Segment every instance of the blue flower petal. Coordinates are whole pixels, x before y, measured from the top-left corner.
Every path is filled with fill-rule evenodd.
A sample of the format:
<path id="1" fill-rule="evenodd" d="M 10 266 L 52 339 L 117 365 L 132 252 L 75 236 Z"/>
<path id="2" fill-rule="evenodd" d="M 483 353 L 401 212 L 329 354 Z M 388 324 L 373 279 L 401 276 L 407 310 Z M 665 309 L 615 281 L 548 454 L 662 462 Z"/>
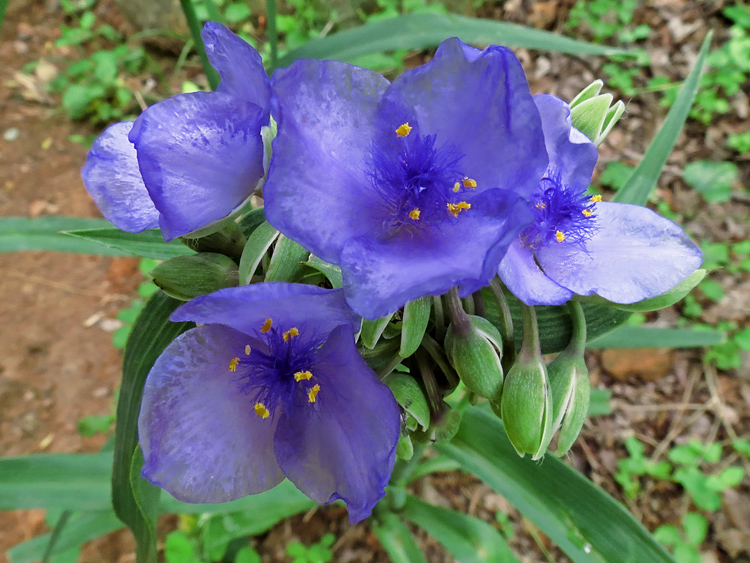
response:
<path id="1" fill-rule="evenodd" d="M 295 326 L 301 329 L 300 325 L 309 322 L 314 323 L 312 327 L 319 333 L 325 333 L 342 324 L 349 324 L 352 334 L 358 329 L 361 319 L 350 309 L 345 300 L 343 290 L 332 290 L 310 285 L 279 282 L 266 282 L 266 283 L 222 289 L 209 295 L 198 297 L 178 308 L 170 317 L 173 322 L 192 321 L 199 323 L 214 323 L 226 325 L 247 334 L 252 334 L 263 326 L 265 319 L 270 318 L 276 326 L 290 327 Z"/>
<path id="2" fill-rule="evenodd" d="M 128 138 L 133 122 L 121 122 L 108 127 L 94 142 L 87 156 L 86 162 L 82 169 L 82 177 L 87 190 L 105 217 L 120 229 L 129 232 L 140 232 L 146 229 L 158 227 L 159 214 L 150 198 L 139 171 L 135 148 Z"/>
<path id="3" fill-rule="evenodd" d="M 499 188 L 513 190 L 527 199 L 536 187 L 547 166 L 547 160 L 539 113 L 533 101 L 523 69 L 511 51 L 503 47 L 494 46 L 480 52 L 463 44 L 460 40 L 453 38 L 443 42 L 430 63 L 404 73 L 394 81 L 392 87 L 415 111 L 423 135 L 436 134 L 438 144 L 454 143 L 465 156 L 462 164 L 463 172 L 478 182 L 478 189 Z"/>
<path id="4" fill-rule="evenodd" d="M 250 196 L 263 174 L 263 147 L 260 132 L 267 115 L 262 108 L 226 94 L 215 92 L 201 92 L 175 96 L 151 106 L 136 121 L 129 137 L 135 146 L 139 165 L 143 180 L 156 207 L 161 213 L 160 222 L 163 236 L 167 241 L 203 228 L 228 216 Z"/>
<path id="5" fill-rule="evenodd" d="M 267 112 L 270 108 L 271 90 L 270 82 L 264 69 L 261 57 L 255 49 L 244 40 L 220 23 L 207 21 L 201 33 L 210 63 L 218 72 L 222 79 L 216 91 L 226 93 L 250 103 L 260 106 Z"/>
<path id="6" fill-rule="evenodd" d="M 347 327 L 339 327 L 332 332 L 319 352 L 318 363 L 311 369 L 321 384 L 315 403 L 309 403 L 292 414 L 280 416 L 275 442 L 278 462 L 287 477 L 303 492 L 318 503 L 327 503 L 341 498 L 347 505 L 351 522 L 356 523 L 369 516 L 374 506 L 383 496 L 395 462 L 395 453 L 400 431 L 400 410 L 390 390 L 377 377 L 358 352 L 352 335 Z"/>
<path id="7" fill-rule="evenodd" d="M 583 134 L 572 128 L 569 105 L 561 99 L 551 95 L 535 95 L 533 99 L 539 111 L 542 123 L 546 148 L 549 158 L 549 166 L 554 175 L 559 175 L 560 180 L 566 185 L 573 188 L 584 188 L 588 186 L 598 157 L 597 147 Z"/>
<path id="8" fill-rule="evenodd" d="M 559 305 L 565 303 L 572 297 L 573 293 L 554 282 L 544 274 L 536 263 L 532 250 L 517 239 L 509 248 L 499 267 L 499 274 L 502 280 L 511 292 L 520 300 L 527 305 Z"/>
<path id="9" fill-rule="evenodd" d="M 644 207 L 627 204 L 601 202 L 596 205 L 595 212 L 599 230 L 583 244 L 551 244 L 538 250 L 539 263 L 546 274 L 555 282 L 579 295 L 597 294 L 613 302 L 626 304 L 636 302 L 662 294 L 686 278 L 701 265 L 701 251 L 679 226 Z"/>
<path id="10" fill-rule="evenodd" d="M 214 325 L 195 328 L 176 338 L 157 360 L 150 372 L 145 385 L 138 426 L 140 443 L 145 457 L 143 475 L 181 501 L 195 503 L 220 503 L 268 490 L 283 480 L 284 476 L 276 461 L 273 438 L 279 418 L 260 419 L 255 413 L 237 378 L 228 368 L 231 358 L 248 343 L 245 335 L 226 327 Z"/>
<path id="11" fill-rule="evenodd" d="M 505 190 L 487 190 L 468 200 L 473 208 L 461 212 L 456 219 L 436 226 L 413 231 L 406 229 L 389 238 L 358 237 L 348 241 L 342 253 L 341 263 L 347 300 L 353 309 L 365 318 L 373 319 L 392 313 L 409 301 L 425 295 L 439 295 L 460 284 L 463 293 L 472 292 L 489 283 L 509 245 L 523 227 L 531 221 L 532 216 L 527 204 L 513 193 Z"/>
<path id="12" fill-rule="evenodd" d="M 264 191 L 266 217 L 273 226 L 326 261 L 338 264 L 340 251 L 347 239 L 364 234 L 381 223 L 385 214 L 383 200 L 372 187 L 366 172 L 372 139 L 377 135 L 376 109 L 381 95 L 389 82 L 377 73 L 335 61 L 302 60 L 274 74 L 273 84 L 280 108 L 278 135 L 273 143 L 273 154 Z"/>

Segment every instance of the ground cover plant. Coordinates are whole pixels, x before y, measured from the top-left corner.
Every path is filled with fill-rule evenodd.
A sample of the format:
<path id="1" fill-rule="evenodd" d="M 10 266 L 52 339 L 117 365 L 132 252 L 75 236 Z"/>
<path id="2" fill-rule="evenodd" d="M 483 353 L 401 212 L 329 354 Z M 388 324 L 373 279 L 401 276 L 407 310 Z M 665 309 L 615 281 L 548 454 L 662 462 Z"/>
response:
<path id="1" fill-rule="evenodd" d="M 287 481 L 275 489 L 222 506 L 207 506 L 181 503 L 152 487 L 140 477 L 143 459 L 137 447 L 135 429 L 144 379 L 163 348 L 174 350 L 173 338 L 189 326 L 168 322 L 167 317 L 178 304 L 173 299 L 186 301 L 221 288 L 246 287 L 260 292 L 265 280 L 303 283 L 310 287 L 334 288 L 324 295 L 341 295 L 334 290 L 347 280 L 346 295 L 349 305 L 371 318 L 362 325 L 358 352 L 378 375 L 383 376 L 401 409 L 403 421 L 396 453 L 398 458 L 386 498 L 376 505 L 369 525 L 380 541 L 380 546 L 373 542 L 359 553 L 384 553 L 395 561 L 441 560 L 448 552 L 460 560 L 514 561 L 521 556 L 522 543 L 516 538 L 518 526 L 508 522 L 526 522 L 524 537 L 532 539 L 535 550 L 548 560 L 561 560 L 563 551 L 573 560 L 622 560 L 622 547 L 598 523 L 619 523 L 636 543 L 639 555 L 650 560 L 669 560 L 667 553 L 653 539 L 666 545 L 677 561 L 697 561 L 705 541 L 715 541 L 713 535 L 722 532 L 716 518 L 724 513 L 724 500 L 734 494 L 742 498 L 746 444 L 734 431 L 719 403 L 709 403 L 706 408 L 717 415 L 723 437 L 721 443 L 715 443 L 719 426 L 707 440 L 673 445 L 672 425 L 665 441 L 650 442 L 655 449 L 648 460 L 642 443 L 632 436 L 625 441 L 630 457 L 625 458 L 616 479 L 623 489 L 608 490 L 616 495 L 625 493 L 630 507 L 655 533 L 654 538 L 628 518 L 620 506 L 547 453 L 541 466 L 518 457 L 518 452 L 541 458 L 547 448 L 553 426 L 560 425 L 561 433 L 555 447 L 562 453 L 574 442 L 589 408 L 587 392 L 589 377 L 582 363 L 583 344 L 619 325 L 614 332 L 590 343 L 591 347 L 634 347 L 645 341 L 650 345 L 687 346 L 718 343 L 706 356 L 706 369 L 736 369 L 746 342 L 744 324 L 728 320 L 719 328 L 729 332 L 730 339 L 720 343 L 722 336 L 703 318 L 711 303 L 720 304 L 731 289 L 721 271 L 713 270 L 708 278 L 704 272 L 675 275 L 686 280 L 665 295 L 655 288 L 644 303 L 615 303 L 621 295 L 604 293 L 610 303 L 594 296 L 583 302 L 588 334 L 583 333 L 579 305 L 554 309 L 548 308 L 557 304 L 543 300 L 567 301 L 566 297 L 550 297 L 548 292 L 517 295 L 523 291 L 516 286 L 515 294 L 536 307 L 539 329 L 537 333 L 533 314 L 494 281 L 494 291 L 486 290 L 472 299 L 460 301 L 454 293 L 443 299 L 425 298 L 412 292 L 407 297 L 386 295 L 385 302 L 373 302 L 373 293 L 358 294 L 350 273 L 362 267 L 335 254 L 301 227 L 285 223 L 290 217 L 271 210 L 273 196 L 285 182 L 276 183 L 269 172 L 264 192 L 266 207 L 265 214 L 254 199 L 253 211 L 243 210 L 243 218 L 224 235 L 211 238 L 192 238 L 186 246 L 175 241 L 166 244 L 159 232 L 147 231 L 142 234 L 122 233 L 103 223 L 70 219 L 43 218 L 35 221 L 7 220 L 7 232 L 16 235 L 6 249 L 54 248 L 77 252 L 145 256 L 160 263 L 143 265 L 160 288 L 145 305 L 141 302 L 125 303 L 119 315 L 118 342 L 130 331 L 126 347 L 123 386 L 117 399 L 117 428 L 114 438 L 100 455 L 13 457 L 2 460 L 6 482 L 5 508 L 41 507 L 51 509 L 47 520 L 55 530 L 51 538 L 42 538 L 19 546 L 9 553 L 12 560 L 32 560 L 46 549 L 57 557 L 75 558 L 79 543 L 126 524 L 133 530 L 137 543 L 136 551 L 138 559 L 149 560 L 156 556 L 157 547 L 168 561 L 254 561 L 271 556 L 260 544 L 247 545 L 247 537 L 265 533 L 278 522 L 290 517 L 300 519 L 291 515 L 309 510 L 313 505 Z M 701 62 L 700 58 L 689 76 L 663 127 L 642 159 L 630 160 L 629 177 L 625 181 L 612 164 L 606 165 L 611 177 L 597 182 L 583 201 L 583 192 L 574 195 L 581 199 L 579 214 L 587 218 L 599 209 L 599 194 L 605 201 L 611 197 L 605 187 L 617 188 L 615 202 L 646 203 L 689 109 L 699 81 Z M 337 49 L 348 54 L 342 58 L 357 61 L 381 54 L 382 45 L 368 46 L 366 39 L 380 37 L 382 18 L 368 16 L 363 27 L 337 33 L 319 33 L 330 41 L 301 43 L 291 48 L 275 38 L 271 30 L 255 39 L 268 68 L 287 65 L 307 49 L 320 58 L 336 57 Z M 378 13 L 393 16 L 388 28 L 406 25 L 406 37 L 395 34 L 394 44 L 408 48 L 425 48 L 437 45 L 442 38 L 452 34 L 462 36 L 470 42 L 474 24 L 494 24 L 498 22 L 445 18 L 441 9 L 425 10 L 396 6 L 396 14 L 388 14 L 389 6 L 381 5 Z M 440 483 L 442 471 L 453 471 L 461 466 L 466 476 L 453 479 L 480 479 L 486 491 L 494 491 L 508 501 L 498 504 L 490 519 L 478 518 L 471 506 L 462 505 L 465 513 L 453 511 L 431 498 L 429 504 L 415 495 L 423 482 Z M 600 141 L 627 122 L 627 117 L 609 132 L 607 126 L 619 111 L 610 98 L 597 95 L 601 86 L 597 85 L 573 103 L 573 124 L 593 141 Z M 588 292 L 579 285 L 560 285 L 554 269 L 555 261 L 544 254 L 564 237 L 575 238 L 580 219 L 548 231 L 540 226 L 550 217 L 539 212 L 533 231 L 525 231 L 523 241 L 534 240 L 533 250 L 543 261 L 544 272 L 567 292 Z M 683 490 L 693 504 L 669 524 L 660 521 L 657 525 L 640 515 L 638 502 L 654 488 Z M 277 560 L 326 561 L 340 553 L 345 534 L 339 539 L 320 533 L 301 541 L 286 540 L 278 551 Z M 703 231 L 693 234 L 699 242 L 707 268 L 723 267 L 738 280 L 742 280 L 744 248 L 740 240 L 731 244 L 711 242 Z M 563 350 L 569 342 L 568 350 L 546 368 L 534 367 L 524 381 L 537 380 L 536 388 L 542 389 L 541 401 L 522 404 L 529 398 L 514 392 L 520 369 L 529 370 L 533 364 L 512 361 L 513 354 L 518 350 L 522 359 L 527 356 L 540 366 L 539 352 L 554 353 Z M 708 202 L 729 203 L 738 194 L 735 175 L 729 181 L 730 187 L 716 190 L 709 172 L 699 169 L 688 174 L 686 167 L 685 178 Z M 490 198 L 473 196 L 475 177 L 457 177 L 461 199 L 448 199 L 448 222 L 468 217 L 470 209 L 478 210 Z M 685 305 L 686 320 L 672 323 L 683 327 L 675 330 L 642 327 L 642 323 L 656 318 L 653 310 L 674 304 L 695 286 L 699 286 Z M 535 34 L 531 30 L 507 42 L 550 50 L 586 51 L 591 45 L 561 42 L 559 37 Z M 259 341 L 264 346 L 262 334 L 278 329 L 279 343 L 300 342 L 298 328 L 283 326 L 283 305 L 261 318 Z M 315 380 L 317 369 L 304 370 L 300 366 L 298 384 L 305 385 L 306 403 L 313 406 L 334 383 L 330 380 Z M 179 531 L 169 532 L 163 545 L 156 543 L 155 517 L 161 511 L 180 514 Z M 406 216 L 397 218 L 398 225 L 430 219 L 431 202 L 417 198 L 409 203 Z M 284 145 L 293 142 L 282 121 L 274 147 L 277 167 L 284 168 Z M 412 26 L 421 21 L 445 28 L 442 37 L 414 38 Z M 263 421 L 273 413 L 271 396 L 254 397 L 253 415 Z M 409 119 L 395 124 L 396 136 L 421 142 L 421 133 Z M 162 231 L 166 238 L 185 236 L 196 226 L 172 226 L 168 214 L 163 216 Z M 253 16 L 244 24 L 236 7 L 232 18 L 225 16 L 230 5 L 216 5 L 226 22 L 248 30 L 253 30 Z M 249 365 L 239 351 L 224 367 L 231 373 L 241 373 Z M 317 501 L 327 500 L 300 482 L 291 466 L 281 466 L 285 474 Z M 498 378 L 481 377 L 493 362 L 501 365 L 504 377 L 502 392 L 498 390 Z M 104 414 L 108 418 L 82 426 L 85 435 L 98 429 L 107 432 L 113 416 Z M 656 207 L 662 214 L 681 221 L 691 222 L 663 201 Z M 594 418 L 584 430 L 583 439 L 600 447 L 599 441 L 591 438 L 591 425 L 607 425 L 606 419 Z M 555 202 L 547 191 L 536 196 L 537 210 L 554 207 Z M 612 408 L 607 399 L 595 394 L 591 409 L 606 413 Z M 500 274 L 507 287 L 513 290 L 515 268 L 501 268 Z M 495 400 L 494 411 L 503 418 L 508 439 L 486 400 L 472 406 L 480 396 Z M 597 366 L 609 356 L 588 354 L 588 362 L 596 379 Z M 209 326 L 218 326 L 216 317 L 191 317 L 187 307 L 182 314 Z M 589 113 L 576 110 L 577 104 L 587 103 L 584 109 L 602 105 L 601 113 L 591 118 Z M 151 473 L 150 478 L 187 500 L 184 494 L 167 482 Z M 150 432 L 148 419 L 141 414 L 141 445 Z M 405 64 L 404 53 L 382 55 L 401 62 L 392 66 L 395 77 L 400 64 Z M 205 100 L 226 100 L 227 79 L 225 75 L 224 95 L 200 94 Z M 201 90 L 209 86 L 199 74 L 187 77 Z M 464 335 L 456 336 L 457 329 L 467 318 L 471 327 Z M 147 298 L 156 286 L 148 284 L 140 288 L 141 298 Z M 300 18 L 313 28 L 326 18 L 324 13 L 320 19 Z M 154 450 L 144 445 L 146 462 L 154 463 Z M 110 477 L 115 495 L 114 513 L 109 503 Z M 435 539 L 443 546 L 442 556 L 434 556 Z M 293 103 L 295 90 L 287 90 L 285 104 Z M 105 452 L 112 446 L 114 450 L 114 472 L 108 470 L 113 458 Z M 161 360 L 163 367 L 179 361 L 179 356 L 172 355 L 171 361 Z M 490 28 L 498 32 L 521 32 L 501 26 Z M 355 497 L 343 495 L 352 513 Z M 159 115 L 155 110 L 144 114 L 143 123 L 148 124 L 148 116 Z M 280 460 L 284 455 L 276 444 L 275 456 Z M 188 342 L 190 331 L 175 342 Z M 695 376 L 691 375 L 688 392 L 695 386 Z M 482 370 L 466 364 L 480 361 Z M 527 414 L 539 412 L 539 417 L 531 421 Z M 587 462 L 594 465 L 598 462 L 586 453 Z M 81 484 L 87 489 L 87 495 L 79 495 Z M 515 332 L 509 327 L 508 318 L 514 320 Z M 91 184 L 92 176 L 84 171 L 84 178 Z M 68 232 L 67 238 L 55 234 L 61 230 Z M 705 58 L 708 46 L 707 42 L 700 54 Z M 459 377 L 463 383 L 451 393 Z M 576 337 L 571 340 L 571 318 Z M 636 434 L 643 441 L 644 435 L 635 427 Z M 566 484 L 563 491 L 551 485 Z M 372 508 L 368 501 L 358 509 Z M 184 92 L 196 89 L 188 86 L 180 88 Z M 123 217 L 109 217 L 117 224 Z M 306 6 L 295 6 L 291 9 L 302 11 Z M 444 293 L 442 289 L 432 289 L 427 292 Z M 281 323 L 281 328 L 273 329 L 273 322 Z M 603 36 L 596 41 L 606 41 L 612 36 Z M 583 237 L 577 243 L 584 244 L 590 239 Z M 420 549 L 426 549 L 429 555 L 420 555 Z M 336 136 L 348 135 L 343 128 Z M 304 245 L 314 249 L 312 257 Z M 387 161 L 381 161 L 380 167 L 388 167 Z M 511 302 L 506 312 L 503 302 Z M 359 30 L 360 35 L 345 35 Z M 115 120 L 125 116 L 113 114 Z M 210 59 L 211 43 L 207 41 Z M 248 244 L 237 244 L 245 238 Z M 314 300 L 311 293 L 305 300 Z M 465 347 L 463 340 L 472 341 Z M 621 393 L 614 384 L 615 394 Z M 221 499 L 210 497 L 214 503 Z M 340 271 L 332 262 L 340 264 Z M 329 331 L 321 326 L 318 331 Z"/>

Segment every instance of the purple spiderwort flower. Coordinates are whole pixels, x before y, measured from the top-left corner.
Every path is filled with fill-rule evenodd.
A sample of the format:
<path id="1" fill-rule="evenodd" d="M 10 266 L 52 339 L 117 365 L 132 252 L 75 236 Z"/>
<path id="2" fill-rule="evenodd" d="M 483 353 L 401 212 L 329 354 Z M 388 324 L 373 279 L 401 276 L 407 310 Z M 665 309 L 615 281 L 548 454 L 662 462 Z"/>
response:
<path id="1" fill-rule="evenodd" d="M 274 74 L 273 85 L 278 104 L 278 131 L 264 192 L 266 217 L 273 226 L 323 259 L 341 266 L 347 300 L 355 311 L 368 319 L 388 315 L 409 301 L 428 294 L 438 295 L 459 284 L 464 295 L 489 283 L 510 242 L 533 218 L 522 198 L 530 196 L 547 165 L 540 120 L 521 65 L 509 49 L 493 46 L 483 51 L 467 46 L 455 38 L 444 41 L 431 62 L 403 74 L 392 83 L 373 71 L 334 61 L 301 60 Z"/>
<path id="2" fill-rule="evenodd" d="M 264 174 L 261 128 L 269 123 L 271 88 L 259 55 L 252 47 L 221 24 L 208 22 L 201 32 L 209 59 L 222 78 L 217 91 L 178 95 L 151 106 L 133 122 L 122 122 L 109 126 L 94 143 L 81 172 L 87 189 L 105 217 L 124 231 L 137 232 L 160 226 L 165 240 L 199 231 L 224 219 L 243 206 Z"/>
<path id="3" fill-rule="evenodd" d="M 598 295 L 612 302 L 629 304 L 662 294 L 690 275 L 701 265 L 701 252 L 679 226 L 645 207 L 621 203 L 601 202 L 601 196 L 591 196 L 586 193 L 598 156 L 596 147 L 587 137 L 571 126 L 570 109 L 567 103 L 552 95 L 536 95 L 534 100 L 540 112 L 550 164 L 533 197 L 534 223 L 523 231 L 510 247 L 499 268 L 500 277 L 514 295 L 528 305 L 560 305 L 575 295 Z"/>
<path id="4" fill-rule="evenodd" d="M 362 320 L 347 306 L 342 290 L 329 290 L 313 286 L 277 282 L 224 289 L 186 303 L 173 313 L 170 320 L 202 323 L 175 339 L 156 361 L 147 378 L 139 420 L 139 436 L 145 459 L 142 475 L 182 501 L 196 503 L 225 502 L 273 488 L 286 477 L 315 502 L 327 503 L 340 499 L 346 502 L 352 523 L 366 518 L 381 498 L 393 468 L 400 429 L 400 410 L 391 392 L 364 361 L 355 346 L 354 333 Z"/>

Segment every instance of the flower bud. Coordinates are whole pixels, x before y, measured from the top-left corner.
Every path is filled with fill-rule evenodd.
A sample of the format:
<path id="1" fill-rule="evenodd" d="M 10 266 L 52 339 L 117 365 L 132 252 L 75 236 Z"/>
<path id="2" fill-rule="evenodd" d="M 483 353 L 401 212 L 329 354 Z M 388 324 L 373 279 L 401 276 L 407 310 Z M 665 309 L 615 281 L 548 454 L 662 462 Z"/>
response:
<path id="1" fill-rule="evenodd" d="M 502 419 L 508 438 L 520 456 L 530 454 L 534 460 L 541 458 L 546 450 L 552 435 L 553 410 L 546 368 L 540 358 L 525 358 L 521 355 L 506 375 L 500 402 L 494 401 L 492 405 L 493 409 Z"/>
<path id="2" fill-rule="evenodd" d="M 199 253 L 192 255 L 175 257 L 164 262 L 155 267 L 150 273 L 156 285 L 160 287 L 166 294 L 176 299 L 188 301 L 198 296 L 212 293 L 217 290 L 238 285 L 238 268 L 236 263 L 231 259 L 221 254 L 211 253 Z"/>
<path id="3" fill-rule="evenodd" d="M 463 331 L 455 330 L 453 323 L 448 328 L 445 339 L 445 348 L 449 360 L 467 389 L 481 397 L 485 397 L 490 399 L 499 398 L 503 385 L 503 371 L 501 363 L 503 345 L 501 336 L 497 328 L 489 321 L 482 317 L 468 315 L 468 330 Z"/>
<path id="4" fill-rule="evenodd" d="M 554 414 L 552 434 L 560 429 L 555 455 L 562 456 L 570 449 L 580 432 L 588 413 L 590 398 L 590 384 L 588 371 L 583 356 L 570 350 L 565 350 L 558 355 L 547 367 Z"/>
<path id="5" fill-rule="evenodd" d="M 613 98 L 612 94 L 599 94 L 604 84 L 602 80 L 596 80 L 577 95 L 570 103 L 572 125 L 594 142 L 597 146 L 601 144 L 625 111 L 625 106 L 622 101 L 618 101 L 613 105 L 611 105 Z"/>

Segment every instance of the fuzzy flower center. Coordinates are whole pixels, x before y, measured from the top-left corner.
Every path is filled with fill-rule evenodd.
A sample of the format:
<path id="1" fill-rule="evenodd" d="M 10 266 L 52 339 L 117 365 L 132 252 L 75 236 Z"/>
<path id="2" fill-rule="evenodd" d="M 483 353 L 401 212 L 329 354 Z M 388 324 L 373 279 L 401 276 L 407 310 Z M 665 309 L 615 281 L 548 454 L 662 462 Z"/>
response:
<path id="1" fill-rule="evenodd" d="M 601 196 L 588 196 L 585 188 L 576 188 L 563 184 L 558 174 L 548 174 L 540 182 L 533 196 L 534 223 L 527 228 L 521 235 L 525 243 L 530 247 L 535 249 L 552 244 L 558 244 L 564 242 L 580 243 L 590 238 L 597 230 L 595 207 L 596 202 L 601 201 Z"/>
<path id="2" fill-rule="evenodd" d="M 464 155 L 452 143 L 437 147 L 435 134 L 423 136 L 412 132 L 413 127 L 407 122 L 395 129 L 396 143 L 373 143 L 368 173 L 374 187 L 383 198 L 388 209 L 385 230 L 392 233 L 404 228 L 424 226 L 458 218 L 461 213 L 471 209 L 471 204 L 463 200 L 462 194 L 477 187 L 476 181 L 464 175 L 459 165 Z"/>
<path id="3" fill-rule="evenodd" d="M 242 350 L 237 351 L 237 355 L 228 361 L 228 371 L 237 373 L 241 389 L 249 398 L 256 415 L 263 419 L 267 419 L 273 415 L 278 407 L 289 413 L 295 408 L 315 405 L 322 387 L 315 374 L 316 355 L 322 341 L 313 334 L 302 334 L 296 326 L 283 330 L 273 326 L 273 320 L 269 317 Z"/>

